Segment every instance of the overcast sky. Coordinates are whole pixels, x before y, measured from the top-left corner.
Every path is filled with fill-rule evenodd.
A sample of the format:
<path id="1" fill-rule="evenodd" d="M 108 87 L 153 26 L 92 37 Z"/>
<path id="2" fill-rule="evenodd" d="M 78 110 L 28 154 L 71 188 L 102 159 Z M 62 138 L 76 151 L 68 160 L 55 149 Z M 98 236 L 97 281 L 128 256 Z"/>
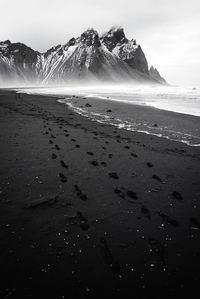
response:
<path id="1" fill-rule="evenodd" d="M 0 20 L 0 40 L 10 39 L 13 43 L 19 41 L 28 45 L 34 49 L 42 52 L 55 45 L 66 43 L 72 36 L 77 37 L 85 30 L 92 27 L 96 29 L 100 34 L 106 31 L 115 24 L 123 26 L 128 38 L 134 38 L 140 43 L 149 63 L 154 65 L 166 79 L 169 83 L 181 85 L 200 85 L 200 0 L 115 0 L 102 0 L 98 1 L 92 0 L 12 0 L 0 0 L 1 15 Z"/>

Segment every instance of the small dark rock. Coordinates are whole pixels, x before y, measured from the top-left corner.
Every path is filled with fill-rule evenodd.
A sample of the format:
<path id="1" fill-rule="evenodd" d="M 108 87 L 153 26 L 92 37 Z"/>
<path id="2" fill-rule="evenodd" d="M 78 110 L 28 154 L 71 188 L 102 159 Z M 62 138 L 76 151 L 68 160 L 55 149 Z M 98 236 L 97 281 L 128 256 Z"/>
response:
<path id="1" fill-rule="evenodd" d="M 118 175 L 116 174 L 118 173 L 113 172 L 111 173 L 109 173 L 110 178 L 117 179 L 119 179 Z"/>
<path id="2" fill-rule="evenodd" d="M 85 107 L 92 107 L 92 105 L 88 103 L 87 104 L 86 102 Z"/>
<path id="3" fill-rule="evenodd" d="M 153 166 L 154 165 L 150 162 L 148 162 L 146 163 L 149 168 L 152 168 Z"/>

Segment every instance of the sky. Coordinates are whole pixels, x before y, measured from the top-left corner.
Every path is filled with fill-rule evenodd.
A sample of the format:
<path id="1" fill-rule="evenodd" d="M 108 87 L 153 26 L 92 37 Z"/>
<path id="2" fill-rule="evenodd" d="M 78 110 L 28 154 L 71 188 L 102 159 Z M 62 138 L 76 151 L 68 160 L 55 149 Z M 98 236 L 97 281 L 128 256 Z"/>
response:
<path id="1" fill-rule="evenodd" d="M 124 29 L 125 33 L 128 38 L 135 38 L 142 48 L 150 65 L 154 65 L 168 82 L 175 85 L 200 86 L 200 0 L 110 0 L 40 0 L 0 0 L 1 13 L 0 24 L 0 40 L 5 40 L 9 39 L 13 42 L 22 42 L 36 50 L 43 52 L 55 45 L 60 44 L 64 44 L 72 37 L 77 37 L 84 31 L 89 28 L 94 28 L 101 34 L 107 31 L 114 25 L 121 25 Z"/>

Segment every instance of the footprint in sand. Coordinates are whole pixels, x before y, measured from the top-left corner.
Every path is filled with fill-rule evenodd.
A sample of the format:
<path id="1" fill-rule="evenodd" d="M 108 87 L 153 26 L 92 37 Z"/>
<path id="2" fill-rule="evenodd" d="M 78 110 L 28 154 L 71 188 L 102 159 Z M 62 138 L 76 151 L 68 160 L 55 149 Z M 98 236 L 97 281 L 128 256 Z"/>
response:
<path id="1" fill-rule="evenodd" d="M 153 166 L 153 164 L 151 162 L 147 162 L 146 165 L 150 168 L 154 167 Z"/>
<path id="2" fill-rule="evenodd" d="M 62 160 L 61 159 L 60 163 L 63 168 L 68 168 L 68 165 Z"/>
<path id="3" fill-rule="evenodd" d="M 56 159 L 57 157 L 55 153 L 52 153 L 52 159 Z"/>
<path id="4" fill-rule="evenodd" d="M 60 150 L 60 148 L 56 143 L 55 148 L 58 150 Z"/>
<path id="5" fill-rule="evenodd" d="M 61 182 L 65 183 L 66 181 L 67 183 L 67 178 L 66 177 L 63 173 L 59 173 L 59 177 L 61 178 Z"/>
<path id="6" fill-rule="evenodd" d="M 80 211 L 77 211 L 77 216 L 80 222 L 80 225 L 81 229 L 85 231 L 89 229 L 89 226 L 88 221 L 83 215 Z"/>
<path id="7" fill-rule="evenodd" d="M 92 152 L 87 152 L 88 155 L 93 156 L 95 154 Z"/>
<path id="8" fill-rule="evenodd" d="M 116 188 L 115 187 L 114 191 L 117 195 L 124 199 L 125 197 L 123 193 L 120 189 Z"/>
<path id="9" fill-rule="evenodd" d="M 172 193 L 172 195 L 173 197 L 178 200 L 183 200 L 183 198 L 181 194 L 179 192 L 175 191 Z"/>
<path id="10" fill-rule="evenodd" d="M 95 161 L 89 161 L 90 164 L 94 166 L 98 166 L 98 162 L 94 160 Z"/>
<path id="11" fill-rule="evenodd" d="M 101 237 L 103 238 L 100 238 L 100 246 L 102 249 L 104 256 L 104 260 L 105 264 L 109 267 L 109 269 L 120 277 L 122 276 L 122 268 L 119 262 L 113 257 L 112 252 L 108 246 L 107 239 L 106 241 L 105 237 Z"/>
<path id="12" fill-rule="evenodd" d="M 179 223 L 178 222 L 167 215 L 163 213 L 159 212 L 158 213 L 158 214 L 166 224 L 170 224 L 176 227 L 180 226 L 179 225 Z"/>
<path id="13" fill-rule="evenodd" d="M 74 185 L 75 190 L 79 198 L 84 201 L 88 199 L 87 197 L 81 190 L 78 186 L 79 185 Z"/>
<path id="14" fill-rule="evenodd" d="M 137 193 L 130 190 L 129 189 L 126 193 L 126 195 L 132 199 L 137 200 L 138 198 L 137 194 L 135 194 Z"/>
<path id="15" fill-rule="evenodd" d="M 162 179 L 158 176 L 155 174 L 154 175 L 153 173 L 152 178 L 160 182 L 162 182 Z"/>
<path id="16" fill-rule="evenodd" d="M 151 215 L 149 210 L 145 207 L 142 207 L 141 209 L 141 213 L 148 219 L 150 220 L 151 219 Z"/>

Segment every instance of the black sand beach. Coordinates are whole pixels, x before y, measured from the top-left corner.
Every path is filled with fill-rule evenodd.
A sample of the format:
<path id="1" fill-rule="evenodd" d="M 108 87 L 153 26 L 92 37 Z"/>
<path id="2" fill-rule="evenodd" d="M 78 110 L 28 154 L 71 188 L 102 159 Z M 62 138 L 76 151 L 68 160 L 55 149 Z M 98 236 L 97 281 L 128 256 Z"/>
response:
<path id="1" fill-rule="evenodd" d="M 68 110 L 66 105 L 57 103 L 55 98 L 49 97 L 18 94 L 12 91 L 0 90 L 0 225 L 0 273 L 1 277 L 0 298 L 99 298 L 103 296 L 118 298 L 147 298 L 152 295 L 156 298 L 182 298 L 186 294 L 193 296 L 199 290 L 200 276 L 199 264 L 200 232 L 200 148 L 190 146 L 149 135 L 124 130 L 90 121 Z"/>

